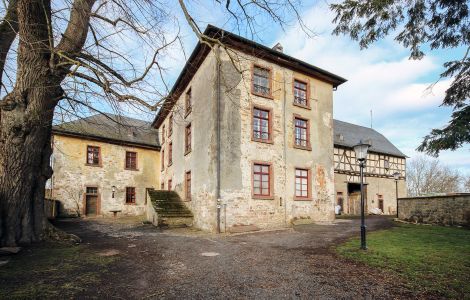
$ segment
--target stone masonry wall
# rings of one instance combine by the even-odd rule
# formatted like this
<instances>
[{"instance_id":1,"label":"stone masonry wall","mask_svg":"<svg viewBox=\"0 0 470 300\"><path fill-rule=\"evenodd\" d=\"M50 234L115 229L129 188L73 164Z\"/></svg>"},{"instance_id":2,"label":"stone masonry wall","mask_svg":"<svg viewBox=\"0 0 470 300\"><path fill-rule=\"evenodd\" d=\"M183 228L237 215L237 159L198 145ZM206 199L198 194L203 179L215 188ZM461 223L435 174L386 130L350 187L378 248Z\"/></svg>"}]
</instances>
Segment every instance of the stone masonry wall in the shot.
<instances>
[{"instance_id":1,"label":"stone masonry wall","mask_svg":"<svg viewBox=\"0 0 470 300\"><path fill-rule=\"evenodd\" d=\"M160 152L153 150L106 143L84 139L54 135L52 163L54 171L52 182L53 187L52 198L60 201L60 215L83 215L85 210L84 205L84 195L87 186L97 187L99 195L98 214L112 216L111 210L121 210L120 215L143 215L146 210L146 188L157 188L159 184L159 178ZM89 166L85 164L86 158L87 145L101 147L102 166ZM125 154L126 150L137 152L138 162L138 170L125 170ZM136 204L125 204L126 187L136 187ZM112 196L112 185L117 186L114 198Z\"/></svg>"},{"instance_id":2,"label":"stone masonry wall","mask_svg":"<svg viewBox=\"0 0 470 300\"><path fill-rule=\"evenodd\" d=\"M400 219L412 222L448 225L455 225L470 226L470 194L464 195L451 195L443 196L425 197L403 198L398 199L399 211L399 217Z\"/></svg>"},{"instance_id":3,"label":"stone masonry wall","mask_svg":"<svg viewBox=\"0 0 470 300\"><path fill-rule=\"evenodd\" d=\"M396 190L395 181L393 178L371 177L365 176L365 184L367 184L367 206L368 210L379 207L378 198L380 194L383 200L384 214L389 215L396 215ZM359 183L358 181L348 181L351 176L339 173L335 173L335 186L336 198L338 197L338 193L342 193L343 199L343 214L352 214L352 208L347 207L349 203L348 198L348 182ZM398 197L406 197L407 193L406 186L406 181L401 178L398 182Z\"/></svg>"},{"instance_id":4,"label":"stone masonry wall","mask_svg":"<svg viewBox=\"0 0 470 300\"><path fill-rule=\"evenodd\" d=\"M332 107L333 89L332 85L282 67L276 64L238 52L234 52L239 63L238 69L243 71L242 75L234 68L227 54L222 51L222 75L223 91L221 123L222 128L221 157L222 218L221 230L233 231L238 226L269 228L290 226L294 222L301 220L306 222L334 220L334 196ZM273 174L273 197L269 199L257 199L252 196L252 166L254 162L263 162L272 164ZM263 143L252 140L252 110L254 106L272 110L273 143ZM264 98L251 93L251 72L253 63L271 69L273 98ZM310 139L312 150L294 149L294 114L310 120ZM295 168L303 168L310 170L311 198L303 200L295 200ZM294 105L293 84L295 78L309 83L310 95L310 108L303 108Z\"/></svg>"}]
</instances>

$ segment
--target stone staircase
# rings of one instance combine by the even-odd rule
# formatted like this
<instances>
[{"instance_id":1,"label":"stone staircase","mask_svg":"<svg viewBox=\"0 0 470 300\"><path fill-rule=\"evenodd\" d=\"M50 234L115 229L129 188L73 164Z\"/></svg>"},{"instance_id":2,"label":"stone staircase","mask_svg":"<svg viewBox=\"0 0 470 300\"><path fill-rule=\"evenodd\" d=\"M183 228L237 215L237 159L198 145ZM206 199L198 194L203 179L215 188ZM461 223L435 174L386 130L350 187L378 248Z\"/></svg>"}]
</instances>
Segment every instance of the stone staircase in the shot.
<instances>
[{"instance_id":1,"label":"stone staircase","mask_svg":"<svg viewBox=\"0 0 470 300\"><path fill-rule=\"evenodd\" d=\"M172 191L160 190L156 190L152 189L147 191L150 198L151 204L157 216L158 220L156 225L160 227L185 227L192 226L193 220L193 216L192 212L188 209L179 196L176 192Z\"/></svg>"}]
</instances>

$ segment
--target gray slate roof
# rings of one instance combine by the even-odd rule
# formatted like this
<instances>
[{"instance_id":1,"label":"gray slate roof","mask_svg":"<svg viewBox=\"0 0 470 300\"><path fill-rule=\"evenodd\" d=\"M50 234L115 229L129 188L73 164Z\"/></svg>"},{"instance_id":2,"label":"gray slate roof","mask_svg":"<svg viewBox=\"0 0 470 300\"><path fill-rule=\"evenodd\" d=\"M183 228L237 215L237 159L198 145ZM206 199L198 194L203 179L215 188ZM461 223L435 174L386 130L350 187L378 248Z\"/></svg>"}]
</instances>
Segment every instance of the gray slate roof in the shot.
<instances>
[{"instance_id":1,"label":"gray slate roof","mask_svg":"<svg viewBox=\"0 0 470 300\"><path fill-rule=\"evenodd\" d=\"M152 127L150 122L111 114L101 115L103 114L98 114L92 116L74 121L68 122L53 126L53 132L59 134L88 137L98 139L110 140L124 144L133 144L158 148L160 145L158 131Z\"/></svg>"},{"instance_id":2,"label":"gray slate roof","mask_svg":"<svg viewBox=\"0 0 470 300\"><path fill-rule=\"evenodd\" d=\"M357 125L350 123L337 120L334 120L334 144L340 146L348 147L351 148L355 145L361 140L364 141L368 141L371 145L369 151L391 155L401 157L406 157L406 155L404 154L397 148L384 136L375 130L370 128Z\"/></svg>"}]
</instances>

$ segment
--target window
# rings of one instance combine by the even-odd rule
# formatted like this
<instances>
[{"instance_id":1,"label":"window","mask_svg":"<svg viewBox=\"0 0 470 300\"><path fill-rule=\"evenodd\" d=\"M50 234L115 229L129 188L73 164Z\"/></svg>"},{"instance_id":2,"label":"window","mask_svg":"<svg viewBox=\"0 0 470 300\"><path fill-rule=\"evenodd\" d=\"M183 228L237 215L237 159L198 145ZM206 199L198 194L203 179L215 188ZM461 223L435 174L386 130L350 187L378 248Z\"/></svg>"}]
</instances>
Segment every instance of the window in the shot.
<instances>
[{"instance_id":1,"label":"window","mask_svg":"<svg viewBox=\"0 0 470 300\"><path fill-rule=\"evenodd\" d=\"M185 129L185 154L191 152L191 124L188 124Z\"/></svg>"},{"instance_id":2,"label":"window","mask_svg":"<svg viewBox=\"0 0 470 300\"><path fill-rule=\"evenodd\" d=\"M266 110L255 107L253 110L253 133L252 137L254 141L268 142L272 141L271 111L270 110Z\"/></svg>"},{"instance_id":3,"label":"window","mask_svg":"<svg viewBox=\"0 0 470 300\"><path fill-rule=\"evenodd\" d=\"M271 178L272 180L271 164L264 164L254 163L253 168L253 198L263 198L267 199L272 197L272 185Z\"/></svg>"},{"instance_id":4,"label":"window","mask_svg":"<svg viewBox=\"0 0 470 300\"><path fill-rule=\"evenodd\" d=\"M168 190L171 191L172 187L172 181L170 178L168 181Z\"/></svg>"},{"instance_id":5,"label":"window","mask_svg":"<svg viewBox=\"0 0 470 300\"><path fill-rule=\"evenodd\" d=\"M172 142L170 142L169 145L168 152L169 150L168 157L168 164L169 166L172 165Z\"/></svg>"},{"instance_id":6,"label":"window","mask_svg":"<svg viewBox=\"0 0 470 300\"><path fill-rule=\"evenodd\" d=\"M252 92L255 94L265 97L271 97L271 72L269 69L258 66L254 66L253 69L253 73Z\"/></svg>"},{"instance_id":7,"label":"window","mask_svg":"<svg viewBox=\"0 0 470 300\"><path fill-rule=\"evenodd\" d=\"M161 152L161 171L163 171L165 166L165 153L163 149Z\"/></svg>"},{"instance_id":8,"label":"window","mask_svg":"<svg viewBox=\"0 0 470 300\"><path fill-rule=\"evenodd\" d=\"M170 137L172 133L173 129L173 114L170 114L169 118L168 131L168 137Z\"/></svg>"},{"instance_id":9,"label":"window","mask_svg":"<svg viewBox=\"0 0 470 300\"><path fill-rule=\"evenodd\" d=\"M95 195L98 194L98 188L96 187L86 187L86 194L91 194Z\"/></svg>"},{"instance_id":10,"label":"window","mask_svg":"<svg viewBox=\"0 0 470 300\"><path fill-rule=\"evenodd\" d=\"M87 164L90 165L95 166L99 166L101 163L100 151L100 147L92 146L87 146Z\"/></svg>"},{"instance_id":11,"label":"window","mask_svg":"<svg viewBox=\"0 0 470 300\"><path fill-rule=\"evenodd\" d=\"M163 190L164 190L164 182L161 182L161 186L160 189Z\"/></svg>"},{"instance_id":12,"label":"window","mask_svg":"<svg viewBox=\"0 0 470 300\"><path fill-rule=\"evenodd\" d=\"M189 170L185 175L185 197L187 201L191 200L191 173Z\"/></svg>"},{"instance_id":13,"label":"window","mask_svg":"<svg viewBox=\"0 0 470 300\"><path fill-rule=\"evenodd\" d=\"M296 168L295 171L295 198L298 199L306 199L310 198L310 174L309 170Z\"/></svg>"},{"instance_id":14,"label":"window","mask_svg":"<svg viewBox=\"0 0 470 300\"><path fill-rule=\"evenodd\" d=\"M300 148L308 149L310 147L309 136L308 120L303 119L296 117L294 118L295 128L295 146L299 147Z\"/></svg>"},{"instance_id":15,"label":"window","mask_svg":"<svg viewBox=\"0 0 470 300\"><path fill-rule=\"evenodd\" d=\"M165 130L165 125L163 125L162 128L162 133L161 131L162 137L162 145L165 141L165 133L166 135Z\"/></svg>"},{"instance_id":16,"label":"window","mask_svg":"<svg viewBox=\"0 0 470 300\"><path fill-rule=\"evenodd\" d=\"M136 200L136 198L135 187L126 187L126 204L135 204Z\"/></svg>"},{"instance_id":17,"label":"window","mask_svg":"<svg viewBox=\"0 0 470 300\"><path fill-rule=\"evenodd\" d=\"M190 87L186 93L185 100L185 114L187 115L191 112L192 108L192 94L191 89Z\"/></svg>"},{"instance_id":18,"label":"window","mask_svg":"<svg viewBox=\"0 0 470 300\"><path fill-rule=\"evenodd\" d=\"M294 80L294 104L296 104L301 106L308 107L309 106L308 99L308 84L304 82L298 80Z\"/></svg>"},{"instance_id":19,"label":"window","mask_svg":"<svg viewBox=\"0 0 470 300\"><path fill-rule=\"evenodd\" d=\"M137 154L136 152L132 152L126 151L125 166L126 169L131 170L137 170Z\"/></svg>"}]
</instances>

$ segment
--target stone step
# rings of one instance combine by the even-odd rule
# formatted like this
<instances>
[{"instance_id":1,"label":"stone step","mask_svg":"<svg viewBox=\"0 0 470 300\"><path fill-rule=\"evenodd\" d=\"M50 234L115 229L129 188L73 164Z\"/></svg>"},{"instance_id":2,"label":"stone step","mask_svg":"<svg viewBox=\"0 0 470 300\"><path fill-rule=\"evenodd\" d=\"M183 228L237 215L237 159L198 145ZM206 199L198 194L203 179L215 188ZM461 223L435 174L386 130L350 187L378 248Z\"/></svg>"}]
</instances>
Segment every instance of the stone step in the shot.
<instances>
[{"instance_id":1,"label":"stone step","mask_svg":"<svg viewBox=\"0 0 470 300\"><path fill-rule=\"evenodd\" d=\"M155 211L160 214L183 214L192 215L191 211L186 209L182 210L172 210L160 209L156 209Z\"/></svg>"},{"instance_id":2,"label":"stone step","mask_svg":"<svg viewBox=\"0 0 470 300\"><path fill-rule=\"evenodd\" d=\"M159 220L158 225L161 227L171 228L188 227L192 226L193 222L193 220L192 216L190 217L183 217L185 216L177 217L165 217L161 216L163 217L159 217Z\"/></svg>"},{"instance_id":3,"label":"stone step","mask_svg":"<svg viewBox=\"0 0 470 300\"><path fill-rule=\"evenodd\" d=\"M162 218L177 218L182 217L189 218L193 218L193 215L190 213L162 213L157 215L159 216L157 217Z\"/></svg>"}]
</instances>

